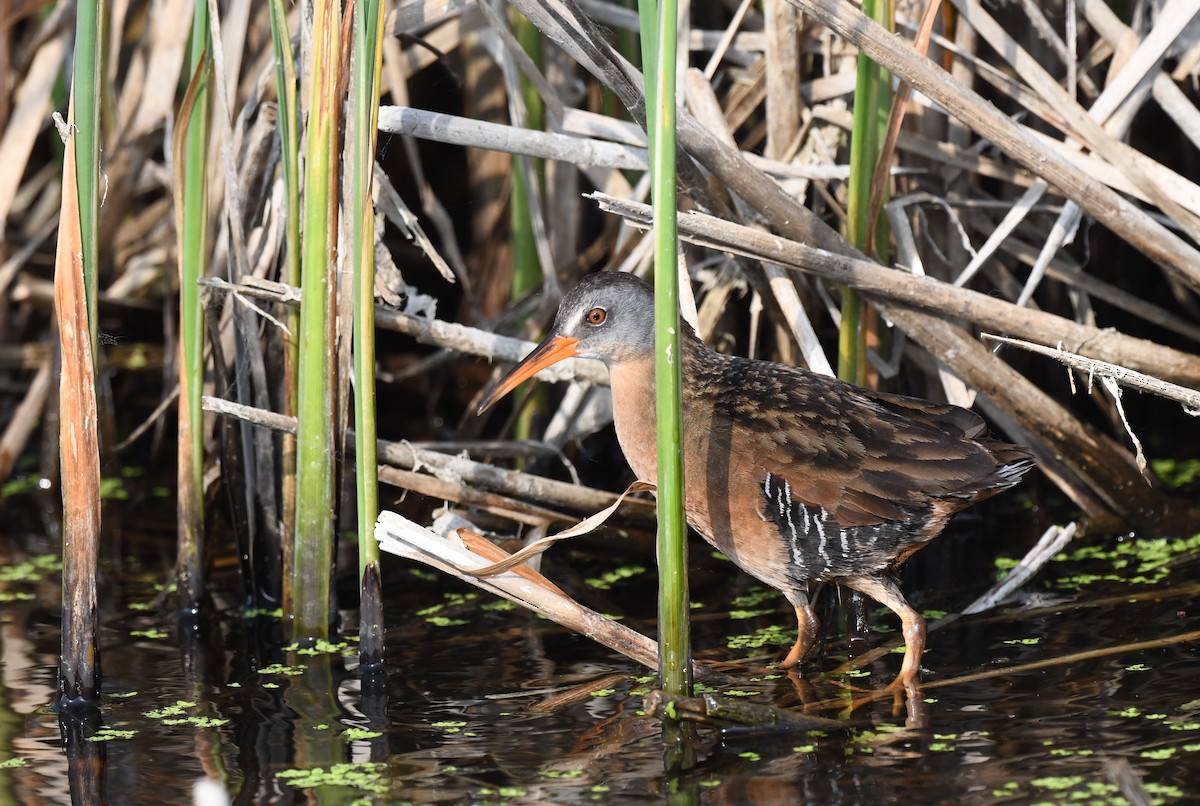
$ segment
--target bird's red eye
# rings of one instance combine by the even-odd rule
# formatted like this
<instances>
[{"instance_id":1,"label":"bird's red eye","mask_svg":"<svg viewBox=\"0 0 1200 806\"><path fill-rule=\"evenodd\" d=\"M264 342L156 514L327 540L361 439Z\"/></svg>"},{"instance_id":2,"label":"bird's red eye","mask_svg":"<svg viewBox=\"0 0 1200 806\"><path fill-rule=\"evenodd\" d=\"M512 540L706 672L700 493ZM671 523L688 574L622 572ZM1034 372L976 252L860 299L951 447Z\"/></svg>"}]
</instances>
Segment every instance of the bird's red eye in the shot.
<instances>
[{"instance_id":1,"label":"bird's red eye","mask_svg":"<svg viewBox=\"0 0 1200 806\"><path fill-rule=\"evenodd\" d=\"M589 324L598 325L604 323L607 314L604 308L597 307L590 310L586 315L586 319Z\"/></svg>"}]
</instances>

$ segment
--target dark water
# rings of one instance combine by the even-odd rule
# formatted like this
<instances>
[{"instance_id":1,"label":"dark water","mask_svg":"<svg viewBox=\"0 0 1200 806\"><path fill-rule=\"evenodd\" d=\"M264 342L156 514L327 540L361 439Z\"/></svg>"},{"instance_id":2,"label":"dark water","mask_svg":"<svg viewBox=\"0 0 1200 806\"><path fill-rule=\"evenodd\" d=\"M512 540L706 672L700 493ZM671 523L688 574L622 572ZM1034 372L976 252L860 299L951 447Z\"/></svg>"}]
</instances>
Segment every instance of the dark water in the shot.
<instances>
[{"instance_id":1,"label":"dark water","mask_svg":"<svg viewBox=\"0 0 1200 806\"><path fill-rule=\"evenodd\" d=\"M849 658L845 628L831 625L825 656L808 666L805 683L772 667L794 635L791 609L694 543L695 652L703 660L729 663L718 689L733 698L798 710L803 701L827 704L814 713L842 721L835 729L787 734L699 727L694 742L695 766L667 773L660 723L640 712L649 683L644 670L585 639L399 560L385 564L389 658L386 691L365 697L355 674L353 645L312 656L277 649L278 623L270 617L244 618L231 595L217 597L218 618L183 636L154 599L170 565L169 535L112 536L107 549L102 642L105 699L98 722L66 726L79 735L65 743L63 723L52 710L59 643L57 577L51 562L18 575L20 564L54 543L0 528L0 787L0 803L188 803L195 780L219 779L236 802L521 803L661 802L744 803L1118 803L1127 802L1113 776L1118 768L1154 802L1190 802L1200 795L1200 663L1194 631L1200 630L1200 572L1185 542L1110 538L1072 547L1028 586L1027 611L1003 610L959 620L930 633L919 728L887 696L847 709L863 690L878 690L899 668L900 655L887 654L851 675L830 673ZM962 523L913 561L903 583L919 610L954 612L988 587L996 576L994 558L1021 554L1028 526L1005 521ZM653 632L655 584L652 570L632 571L603 590L586 581L635 563L652 569L652 557L634 545L613 539L611 551L565 551L548 559L545 571L578 598L642 631ZM870 648L895 640L895 618L871 612ZM217 586L233 590L234 571L217 571ZM578 696L563 705L551 699L573 688Z\"/></svg>"}]
</instances>

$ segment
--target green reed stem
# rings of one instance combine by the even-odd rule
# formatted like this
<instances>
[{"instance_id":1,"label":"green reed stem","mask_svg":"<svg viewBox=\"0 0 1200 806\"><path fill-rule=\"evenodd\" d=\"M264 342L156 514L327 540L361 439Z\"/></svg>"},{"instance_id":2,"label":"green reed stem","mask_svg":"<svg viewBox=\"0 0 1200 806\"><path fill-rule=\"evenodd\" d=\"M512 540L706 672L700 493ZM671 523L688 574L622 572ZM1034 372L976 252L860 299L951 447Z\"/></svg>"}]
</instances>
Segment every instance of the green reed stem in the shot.
<instances>
[{"instance_id":1,"label":"green reed stem","mask_svg":"<svg viewBox=\"0 0 1200 806\"><path fill-rule=\"evenodd\" d=\"M101 79L104 74L101 47L101 22L104 18L105 0L77 3L76 15L75 66L72 81L76 130L73 136L77 171L80 225L83 242L83 265L93 358L96 354L97 330L96 302L98 294L98 239L100 155L99 150L102 133L100 113L101 95Z\"/></svg>"},{"instance_id":2,"label":"green reed stem","mask_svg":"<svg viewBox=\"0 0 1200 806\"><path fill-rule=\"evenodd\" d=\"M650 0L643 0L639 7L643 22L643 43L651 43L644 55L644 63L655 67L646 77L647 115L650 130L655 263L657 479L659 594L659 668L663 689L671 694L691 696L686 529L684 505L681 399L681 350L679 334L678 241L676 218L676 21L677 7L674 0L665 0L658 5L657 18L649 29L645 25Z\"/></svg>"},{"instance_id":3,"label":"green reed stem","mask_svg":"<svg viewBox=\"0 0 1200 806\"><path fill-rule=\"evenodd\" d=\"M530 200L540 189L528 187L521 160L531 158L514 155L511 160L513 185L510 212L513 252L511 299L519 299L539 288L543 280L531 214L532 206ZM512 13L512 22L516 38L537 66L542 66L541 50L542 46L541 33L524 15L514 9ZM525 125L529 130L540 130L544 128L545 111L542 97L523 74L520 81L526 114ZM535 401L545 398L542 389L535 389L531 393L535 398L522 407L514 427L514 438L521 440L531 438L534 417L539 407ZM542 177L543 165L541 160L534 160L534 177Z\"/></svg>"},{"instance_id":4,"label":"green reed stem","mask_svg":"<svg viewBox=\"0 0 1200 806\"><path fill-rule=\"evenodd\" d=\"M360 589L362 601L379 600L379 549L374 537L374 525L379 513L378 490L375 354L374 279L375 218L372 197L383 37L384 29L379 0L358 0L355 4L355 64L353 96L354 116L348 129L353 137L352 145L351 222L355 229L350 244L354 275L354 387ZM382 663L382 609L365 605L360 610L360 652L366 666Z\"/></svg>"},{"instance_id":5,"label":"green reed stem","mask_svg":"<svg viewBox=\"0 0 1200 806\"><path fill-rule=\"evenodd\" d=\"M176 147L176 166L182 166L182 187L176 194L180 271L180 389L177 446L177 496L178 538L176 574L179 612L196 613L205 589L204 544L203 473L204 462L202 397L204 377L204 326L199 281L206 273L207 258L208 204L209 83L211 75L209 16L207 2L195 3L189 61L191 79L177 127L184 129Z\"/></svg>"},{"instance_id":6,"label":"green reed stem","mask_svg":"<svg viewBox=\"0 0 1200 806\"><path fill-rule=\"evenodd\" d=\"M281 158L285 205L285 256L281 280L294 287L301 286L300 183L298 171L300 156L296 74L294 57L283 0L270 0L270 14L272 37L275 60L281 146ZM282 510L282 578L289 581L293 572L296 505L296 436L286 433L281 439ZM299 353L300 310L295 306L288 305L284 312L287 329L284 357L284 377L282 407L285 414L295 416L297 411L297 373ZM285 595L284 610L291 612L290 600ZM290 583L284 583L284 589L290 597Z\"/></svg>"},{"instance_id":7,"label":"green reed stem","mask_svg":"<svg viewBox=\"0 0 1200 806\"><path fill-rule=\"evenodd\" d=\"M335 447L333 431L334 299L337 185L337 125L340 102L338 95L340 4L332 0L317 0L313 7L311 97L308 110L302 233L302 287L297 424L297 495L293 569L291 579L291 630L293 639L308 640L328 637L333 554Z\"/></svg>"},{"instance_id":8,"label":"green reed stem","mask_svg":"<svg viewBox=\"0 0 1200 806\"><path fill-rule=\"evenodd\" d=\"M530 196L538 190L526 186L525 173L520 167L520 157L514 156L512 164L513 178L513 195L511 207L511 219L513 246L513 280L512 297L516 299L539 288L542 280L533 227L530 218ZM521 14L514 10L512 14L514 33L524 49L537 66L542 66L541 49L541 32ZM543 99L526 77L522 75L520 81L526 114L525 127L532 130L543 130L545 114ZM535 160L535 176L541 176L542 160Z\"/></svg>"},{"instance_id":9,"label":"green reed stem","mask_svg":"<svg viewBox=\"0 0 1200 806\"><path fill-rule=\"evenodd\" d=\"M850 176L848 188L846 239L858 249L866 249L868 241L868 212L872 178L887 124L890 102L890 77L887 71L862 53L858 56L853 118L850 145ZM866 332L862 322L863 303L858 291L846 287L842 293L842 321L839 340L838 377L862 385L866 380ZM889 0L863 0L863 12L877 22L890 27Z\"/></svg>"}]
</instances>

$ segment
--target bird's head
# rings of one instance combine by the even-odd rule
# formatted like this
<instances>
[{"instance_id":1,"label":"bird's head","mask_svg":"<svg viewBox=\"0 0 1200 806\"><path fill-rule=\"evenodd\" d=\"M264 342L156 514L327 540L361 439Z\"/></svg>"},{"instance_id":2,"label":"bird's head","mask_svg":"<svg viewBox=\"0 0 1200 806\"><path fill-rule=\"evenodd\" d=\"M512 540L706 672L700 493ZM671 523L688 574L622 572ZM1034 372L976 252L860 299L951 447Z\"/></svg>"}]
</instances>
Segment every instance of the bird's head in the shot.
<instances>
[{"instance_id":1,"label":"bird's head","mask_svg":"<svg viewBox=\"0 0 1200 806\"><path fill-rule=\"evenodd\" d=\"M586 276L563 297L548 336L524 359L502 378L479 406L480 415L521 383L541 370L565 358L577 356L598 359L609 365L651 356L654 344L654 293L644 281L626 273L606 272Z\"/></svg>"}]
</instances>

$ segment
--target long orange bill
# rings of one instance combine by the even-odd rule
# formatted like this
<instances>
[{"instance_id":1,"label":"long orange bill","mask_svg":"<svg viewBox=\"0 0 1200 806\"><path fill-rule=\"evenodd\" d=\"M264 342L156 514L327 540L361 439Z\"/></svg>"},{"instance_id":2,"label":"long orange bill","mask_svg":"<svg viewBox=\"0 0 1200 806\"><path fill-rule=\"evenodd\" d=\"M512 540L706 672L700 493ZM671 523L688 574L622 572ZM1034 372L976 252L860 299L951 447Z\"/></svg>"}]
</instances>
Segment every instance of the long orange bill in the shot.
<instances>
[{"instance_id":1,"label":"long orange bill","mask_svg":"<svg viewBox=\"0 0 1200 806\"><path fill-rule=\"evenodd\" d=\"M544 340L524 359L505 375L486 397L478 408L477 413L482 414L521 383L543 369L556 363L561 360L578 355L576 348L578 344L577 339L552 334Z\"/></svg>"}]
</instances>

